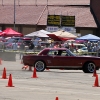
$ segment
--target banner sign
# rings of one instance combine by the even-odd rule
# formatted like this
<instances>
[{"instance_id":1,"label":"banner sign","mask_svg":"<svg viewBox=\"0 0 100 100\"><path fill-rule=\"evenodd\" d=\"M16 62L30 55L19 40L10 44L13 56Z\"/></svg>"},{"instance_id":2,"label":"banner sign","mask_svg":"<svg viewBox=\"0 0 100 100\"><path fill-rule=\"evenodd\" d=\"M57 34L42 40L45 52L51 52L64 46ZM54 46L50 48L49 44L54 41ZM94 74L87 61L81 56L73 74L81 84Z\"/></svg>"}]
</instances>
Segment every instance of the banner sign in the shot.
<instances>
[{"instance_id":1,"label":"banner sign","mask_svg":"<svg viewBox=\"0 0 100 100\"><path fill-rule=\"evenodd\" d=\"M50 32L54 32L59 30L59 27L55 26L47 26L46 31Z\"/></svg>"},{"instance_id":2,"label":"banner sign","mask_svg":"<svg viewBox=\"0 0 100 100\"><path fill-rule=\"evenodd\" d=\"M60 15L48 15L47 20L47 26L60 26Z\"/></svg>"},{"instance_id":3,"label":"banner sign","mask_svg":"<svg viewBox=\"0 0 100 100\"><path fill-rule=\"evenodd\" d=\"M65 26L74 27L75 25L75 16L61 16L61 26Z\"/></svg>"}]
</instances>

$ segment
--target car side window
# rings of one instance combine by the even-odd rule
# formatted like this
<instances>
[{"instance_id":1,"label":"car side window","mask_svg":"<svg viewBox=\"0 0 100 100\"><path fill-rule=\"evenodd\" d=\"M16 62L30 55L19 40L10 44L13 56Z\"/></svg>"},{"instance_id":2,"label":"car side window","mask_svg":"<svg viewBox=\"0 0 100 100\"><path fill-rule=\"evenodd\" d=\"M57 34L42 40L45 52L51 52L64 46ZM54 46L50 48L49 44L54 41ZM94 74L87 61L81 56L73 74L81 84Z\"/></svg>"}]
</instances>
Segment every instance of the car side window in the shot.
<instances>
[{"instance_id":1,"label":"car side window","mask_svg":"<svg viewBox=\"0 0 100 100\"><path fill-rule=\"evenodd\" d=\"M66 50L58 50L57 55L58 56L66 56L66 52L67 54Z\"/></svg>"},{"instance_id":2,"label":"car side window","mask_svg":"<svg viewBox=\"0 0 100 100\"><path fill-rule=\"evenodd\" d=\"M65 49L64 52L63 50L61 56L70 56L68 53L68 51L67 53Z\"/></svg>"},{"instance_id":3,"label":"car side window","mask_svg":"<svg viewBox=\"0 0 100 100\"><path fill-rule=\"evenodd\" d=\"M50 50L48 53L48 55L52 56L57 55L57 50Z\"/></svg>"},{"instance_id":4,"label":"car side window","mask_svg":"<svg viewBox=\"0 0 100 100\"><path fill-rule=\"evenodd\" d=\"M65 51L67 50L50 50L48 53L49 56L69 56L71 55L67 52Z\"/></svg>"}]
</instances>

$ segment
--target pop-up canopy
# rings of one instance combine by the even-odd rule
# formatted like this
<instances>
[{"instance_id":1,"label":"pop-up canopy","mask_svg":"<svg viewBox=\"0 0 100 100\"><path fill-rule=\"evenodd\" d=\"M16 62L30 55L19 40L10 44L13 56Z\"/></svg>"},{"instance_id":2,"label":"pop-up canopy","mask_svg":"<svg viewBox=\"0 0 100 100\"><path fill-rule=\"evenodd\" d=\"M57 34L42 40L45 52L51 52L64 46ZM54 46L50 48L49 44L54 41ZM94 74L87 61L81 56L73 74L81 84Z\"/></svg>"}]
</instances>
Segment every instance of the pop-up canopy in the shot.
<instances>
[{"instance_id":1,"label":"pop-up canopy","mask_svg":"<svg viewBox=\"0 0 100 100\"><path fill-rule=\"evenodd\" d=\"M71 39L76 39L78 37L73 34L66 31L58 31L56 32L55 32L47 34L47 35L55 41L65 41Z\"/></svg>"},{"instance_id":2,"label":"pop-up canopy","mask_svg":"<svg viewBox=\"0 0 100 100\"><path fill-rule=\"evenodd\" d=\"M85 35L81 37L75 39L78 40L100 40L100 37L90 34L86 35Z\"/></svg>"},{"instance_id":3,"label":"pop-up canopy","mask_svg":"<svg viewBox=\"0 0 100 100\"><path fill-rule=\"evenodd\" d=\"M48 37L50 36L46 35L50 33L44 30L38 30L40 31L33 32L26 35L24 36L29 37L35 37L33 36L42 37Z\"/></svg>"},{"instance_id":4,"label":"pop-up canopy","mask_svg":"<svg viewBox=\"0 0 100 100\"><path fill-rule=\"evenodd\" d=\"M10 28L8 28L4 30L0 33L0 36L8 37L12 37L15 36L20 37L24 35L20 33L15 31Z\"/></svg>"}]
</instances>

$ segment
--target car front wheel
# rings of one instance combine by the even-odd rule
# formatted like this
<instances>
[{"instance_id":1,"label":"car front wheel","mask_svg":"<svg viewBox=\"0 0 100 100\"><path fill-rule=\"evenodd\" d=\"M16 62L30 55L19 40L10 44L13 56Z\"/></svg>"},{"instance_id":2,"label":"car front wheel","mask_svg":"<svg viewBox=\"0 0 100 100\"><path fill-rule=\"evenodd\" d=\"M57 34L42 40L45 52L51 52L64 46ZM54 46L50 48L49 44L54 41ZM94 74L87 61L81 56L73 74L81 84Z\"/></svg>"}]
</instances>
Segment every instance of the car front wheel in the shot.
<instances>
[{"instance_id":1,"label":"car front wheel","mask_svg":"<svg viewBox=\"0 0 100 100\"><path fill-rule=\"evenodd\" d=\"M93 62L90 62L86 63L83 67L83 72L88 73L93 73L95 68L96 68L95 64Z\"/></svg>"},{"instance_id":2,"label":"car front wheel","mask_svg":"<svg viewBox=\"0 0 100 100\"><path fill-rule=\"evenodd\" d=\"M45 70L45 63L42 61L37 61L36 60L34 68L35 66L36 70L36 71L41 72Z\"/></svg>"}]
</instances>

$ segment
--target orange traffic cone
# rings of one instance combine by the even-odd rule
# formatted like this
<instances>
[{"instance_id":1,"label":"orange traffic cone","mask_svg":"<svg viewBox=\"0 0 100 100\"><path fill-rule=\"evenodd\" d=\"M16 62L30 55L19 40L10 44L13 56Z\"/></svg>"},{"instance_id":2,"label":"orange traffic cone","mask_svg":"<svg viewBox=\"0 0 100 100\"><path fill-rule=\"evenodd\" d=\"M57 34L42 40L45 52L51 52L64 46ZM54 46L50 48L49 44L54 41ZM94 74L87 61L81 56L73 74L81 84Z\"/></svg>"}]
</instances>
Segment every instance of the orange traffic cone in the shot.
<instances>
[{"instance_id":1,"label":"orange traffic cone","mask_svg":"<svg viewBox=\"0 0 100 100\"><path fill-rule=\"evenodd\" d=\"M26 68L24 67L23 65L22 69Z\"/></svg>"},{"instance_id":2,"label":"orange traffic cone","mask_svg":"<svg viewBox=\"0 0 100 100\"><path fill-rule=\"evenodd\" d=\"M96 69L95 67L93 74L92 78L93 77L96 77L97 72L96 74Z\"/></svg>"},{"instance_id":3,"label":"orange traffic cone","mask_svg":"<svg viewBox=\"0 0 100 100\"><path fill-rule=\"evenodd\" d=\"M99 87L98 75L96 73L94 85L93 87Z\"/></svg>"},{"instance_id":4,"label":"orange traffic cone","mask_svg":"<svg viewBox=\"0 0 100 100\"><path fill-rule=\"evenodd\" d=\"M14 87L12 81L12 75L11 74L9 75L8 86L5 87Z\"/></svg>"},{"instance_id":5,"label":"orange traffic cone","mask_svg":"<svg viewBox=\"0 0 100 100\"><path fill-rule=\"evenodd\" d=\"M0 57L0 65L2 65L2 62Z\"/></svg>"},{"instance_id":6,"label":"orange traffic cone","mask_svg":"<svg viewBox=\"0 0 100 100\"><path fill-rule=\"evenodd\" d=\"M30 66L26 65L25 68L25 70Z\"/></svg>"},{"instance_id":7,"label":"orange traffic cone","mask_svg":"<svg viewBox=\"0 0 100 100\"><path fill-rule=\"evenodd\" d=\"M33 75L31 78L38 78L36 72L36 68L34 66Z\"/></svg>"},{"instance_id":8,"label":"orange traffic cone","mask_svg":"<svg viewBox=\"0 0 100 100\"><path fill-rule=\"evenodd\" d=\"M26 65L21 68L26 70L29 66L27 65Z\"/></svg>"},{"instance_id":9,"label":"orange traffic cone","mask_svg":"<svg viewBox=\"0 0 100 100\"><path fill-rule=\"evenodd\" d=\"M55 100L59 100L59 98L57 96Z\"/></svg>"},{"instance_id":10,"label":"orange traffic cone","mask_svg":"<svg viewBox=\"0 0 100 100\"><path fill-rule=\"evenodd\" d=\"M2 79L7 79L6 74L6 68L4 68L2 76Z\"/></svg>"}]
</instances>

